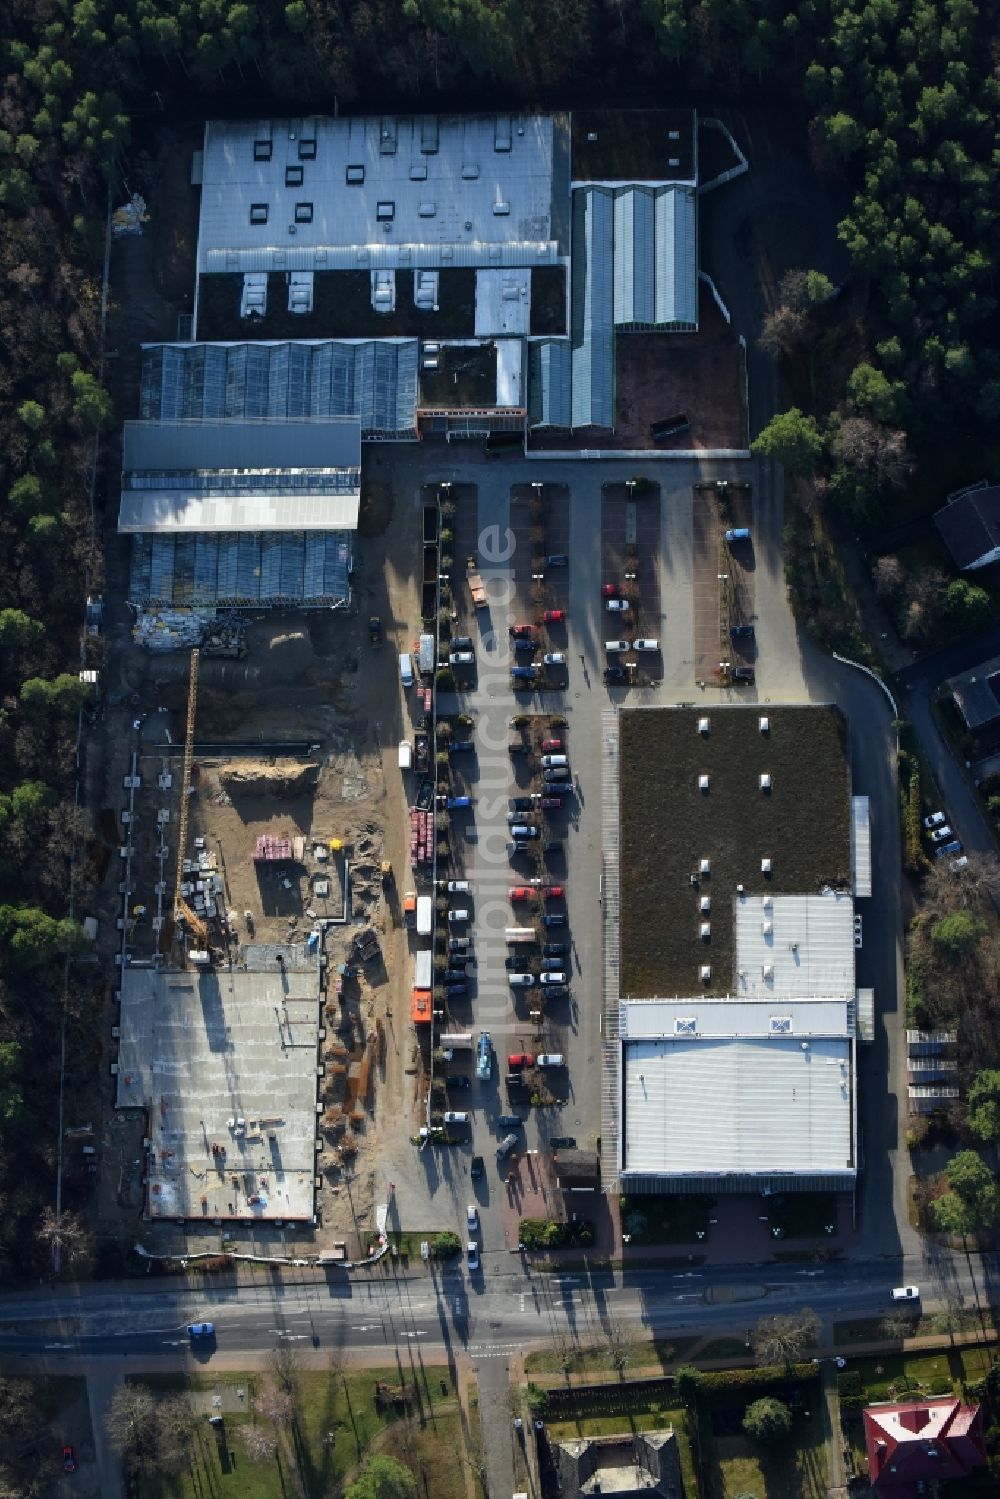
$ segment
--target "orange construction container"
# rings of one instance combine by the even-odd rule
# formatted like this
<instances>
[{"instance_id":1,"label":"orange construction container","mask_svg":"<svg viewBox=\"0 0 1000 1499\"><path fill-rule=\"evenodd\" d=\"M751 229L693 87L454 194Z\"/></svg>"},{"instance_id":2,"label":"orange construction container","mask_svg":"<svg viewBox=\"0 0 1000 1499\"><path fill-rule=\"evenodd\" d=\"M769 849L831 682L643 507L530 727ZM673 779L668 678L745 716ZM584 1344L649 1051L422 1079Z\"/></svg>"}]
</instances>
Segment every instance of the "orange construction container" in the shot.
<instances>
[{"instance_id":1,"label":"orange construction container","mask_svg":"<svg viewBox=\"0 0 1000 1499\"><path fill-rule=\"evenodd\" d=\"M420 989L414 989L412 993L411 1018L414 1024L431 1023L431 1004L432 996L430 990Z\"/></svg>"}]
</instances>

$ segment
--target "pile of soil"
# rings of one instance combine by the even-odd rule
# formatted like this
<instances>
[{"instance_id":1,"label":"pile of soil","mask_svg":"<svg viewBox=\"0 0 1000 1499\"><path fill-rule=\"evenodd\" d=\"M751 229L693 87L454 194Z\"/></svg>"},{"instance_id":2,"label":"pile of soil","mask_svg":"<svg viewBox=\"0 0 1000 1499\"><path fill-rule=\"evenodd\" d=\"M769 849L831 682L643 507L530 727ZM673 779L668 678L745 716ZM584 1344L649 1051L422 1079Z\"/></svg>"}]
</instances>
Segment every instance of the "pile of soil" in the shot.
<instances>
[{"instance_id":1,"label":"pile of soil","mask_svg":"<svg viewBox=\"0 0 1000 1499\"><path fill-rule=\"evenodd\" d=\"M318 766L310 763L283 761L278 764L239 759L219 768L218 778L227 793L261 795L276 799L290 799L309 794L315 789L319 772Z\"/></svg>"}]
</instances>

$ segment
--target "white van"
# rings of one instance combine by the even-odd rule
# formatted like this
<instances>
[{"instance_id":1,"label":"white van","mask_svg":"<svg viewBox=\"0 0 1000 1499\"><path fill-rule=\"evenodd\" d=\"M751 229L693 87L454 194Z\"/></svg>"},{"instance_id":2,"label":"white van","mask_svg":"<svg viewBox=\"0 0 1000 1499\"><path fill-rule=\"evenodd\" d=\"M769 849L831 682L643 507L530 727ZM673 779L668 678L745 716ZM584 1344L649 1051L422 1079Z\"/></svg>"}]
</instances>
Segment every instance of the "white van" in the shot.
<instances>
[{"instance_id":1,"label":"white van","mask_svg":"<svg viewBox=\"0 0 1000 1499\"><path fill-rule=\"evenodd\" d=\"M562 1067L564 1064L564 1056L561 1054L542 1054L535 1057L535 1063L537 1067L544 1068L551 1068Z\"/></svg>"},{"instance_id":2,"label":"white van","mask_svg":"<svg viewBox=\"0 0 1000 1499\"><path fill-rule=\"evenodd\" d=\"M409 653L400 653L399 658L399 666L401 683L404 688L410 688L413 684L413 669L411 657Z\"/></svg>"},{"instance_id":3,"label":"white van","mask_svg":"<svg viewBox=\"0 0 1000 1499\"><path fill-rule=\"evenodd\" d=\"M541 756L541 764L543 768L564 767L568 766L569 760L566 754L545 754Z\"/></svg>"},{"instance_id":4,"label":"white van","mask_svg":"<svg viewBox=\"0 0 1000 1499\"><path fill-rule=\"evenodd\" d=\"M528 987L532 987L535 983L534 977L531 973L523 972L510 972L508 975L508 985L513 988Z\"/></svg>"}]
</instances>

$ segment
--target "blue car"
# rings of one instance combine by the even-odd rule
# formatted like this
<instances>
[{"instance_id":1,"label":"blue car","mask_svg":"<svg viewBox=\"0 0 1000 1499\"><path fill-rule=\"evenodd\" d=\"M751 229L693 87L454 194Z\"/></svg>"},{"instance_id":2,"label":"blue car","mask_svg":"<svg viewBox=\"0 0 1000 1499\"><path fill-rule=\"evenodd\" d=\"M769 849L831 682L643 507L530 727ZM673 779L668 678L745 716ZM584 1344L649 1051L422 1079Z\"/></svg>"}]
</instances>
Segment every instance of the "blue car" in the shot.
<instances>
[{"instance_id":1,"label":"blue car","mask_svg":"<svg viewBox=\"0 0 1000 1499\"><path fill-rule=\"evenodd\" d=\"M523 651L533 653L536 648L536 642L530 638L516 637L514 640L514 645L515 651Z\"/></svg>"},{"instance_id":2,"label":"blue car","mask_svg":"<svg viewBox=\"0 0 1000 1499\"><path fill-rule=\"evenodd\" d=\"M214 1323L210 1322L191 1323L187 1327L187 1334L192 1339L204 1339L214 1337L215 1333Z\"/></svg>"},{"instance_id":3,"label":"blue car","mask_svg":"<svg viewBox=\"0 0 1000 1499\"><path fill-rule=\"evenodd\" d=\"M564 567L568 565L569 559L568 555L564 554L552 554L545 557L544 562L547 567Z\"/></svg>"},{"instance_id":4,"label":"blue car","mask_svg":"<svg viewBox=\"0 0 1000 1499\"><path fill-rule=\"evenodd\" d=\"M541 918L543 925L547 927L561 926L566 924L567 917L562 913L557 913L547 912Z\"/></svg>"},{"instance_id":5,"label":"blue car","mask_svg":"<svg viewBox=\"0 0 1000 1499\"><path fill-rule=\"evenodd\" d=\"M471 740L458 740L450 742L449 749L449 753L454 753L472 751L475 743Z\"/></svg>"},{"instance_id":6,"label":"blue car","mask_svg":"<svg viewBox=\"0 0 1000 1499\"><path fill-rule=\"evenodd\" d=\"M462 809L471 807L471 798L467 795L453 796L446 799L446 806L448 810Z\"/></svg>"},{"instance_id":7,"label":"blue car","mask_svg":"<svg viewBox=\"0 0 1000 1499\"><path fill-rule=\"evenodd\" d=\"M467 985L464 983L454 983L445 985L445 993L449 996L457 996L467 994Z\"/></svg>"},{"instance_id":8,"label":"blue car","mask_svg":"<svg viewBox=\"0 0 1000 1499\"><path fill-rule=\"evenodd\" d=\"M533 666L518 666L516 665L511 667L511 676L516 680L521 680L530 681L534 680L536 673L536 668Z\"/></svg>"}]
</instances>

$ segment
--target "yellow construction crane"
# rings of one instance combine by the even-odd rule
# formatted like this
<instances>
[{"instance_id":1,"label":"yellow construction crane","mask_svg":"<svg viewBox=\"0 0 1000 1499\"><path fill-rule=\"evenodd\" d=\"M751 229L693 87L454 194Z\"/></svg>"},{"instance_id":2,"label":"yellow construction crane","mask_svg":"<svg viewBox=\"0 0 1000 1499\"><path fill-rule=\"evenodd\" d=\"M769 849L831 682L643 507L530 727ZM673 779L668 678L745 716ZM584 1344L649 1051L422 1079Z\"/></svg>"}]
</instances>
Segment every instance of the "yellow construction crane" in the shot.
<instances>
[{"instance_id":1,"label":"yellow construction crane","mask_svg":"<svg viewBox=\"0 0 1000 1499\"><path fill-rule=\"evenodd\" d=\"M194 647L191 653L181 792L181 803L178 832L177 863L174 904L174 923L183 921L189 930L202 946L207 946L208 936L207 924L189 907L183 896L184 863L187 841L188 820L194 741L200 650Z\"/></svg>"}]
</instances>

